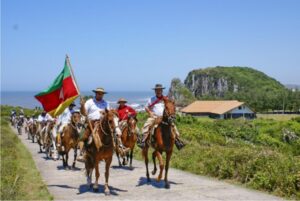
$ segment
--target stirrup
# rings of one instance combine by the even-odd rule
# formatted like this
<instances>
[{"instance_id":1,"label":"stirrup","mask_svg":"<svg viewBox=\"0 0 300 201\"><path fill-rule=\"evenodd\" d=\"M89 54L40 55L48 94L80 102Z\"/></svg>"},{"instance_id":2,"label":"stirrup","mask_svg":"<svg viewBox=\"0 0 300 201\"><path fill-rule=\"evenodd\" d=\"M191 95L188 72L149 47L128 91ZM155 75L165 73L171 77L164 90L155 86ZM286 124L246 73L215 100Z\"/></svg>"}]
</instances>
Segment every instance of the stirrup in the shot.
<instances>
[{"instance_id":1,"label":"stirrup","mask_svg":"<svg viewBox=\"0 0 300 201\"><path fill-rule=\"evenodd\" d=\"M93 139L91 135L88 137L88 139L87 144L90 145L92 143Z\"/></svg>"},{"instance_id":2,"label":"stirrup","mask_svg":"<svg viewBox=\"0 0 300 201\"><path fill-rule=\"evenodd\" d=\"M184 141L182 141L177 138L176 137L175 142L176 147L179 151L180 150L186 145L182 142Z\"/></svg>"}]
</instances>

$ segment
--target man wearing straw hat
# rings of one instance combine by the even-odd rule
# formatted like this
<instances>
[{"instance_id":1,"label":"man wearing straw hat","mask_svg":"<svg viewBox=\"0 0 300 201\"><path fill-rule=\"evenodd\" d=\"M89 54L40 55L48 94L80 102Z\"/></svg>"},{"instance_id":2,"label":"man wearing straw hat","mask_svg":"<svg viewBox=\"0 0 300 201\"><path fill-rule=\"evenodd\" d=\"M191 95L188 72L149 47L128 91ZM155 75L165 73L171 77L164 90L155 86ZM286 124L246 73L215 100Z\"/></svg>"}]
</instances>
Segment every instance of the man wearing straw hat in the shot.
<instances>
[{"instance_id":1,"label":"man wearing straw hat","mask_svg":"<svg viewBox=\"0 0 300 201\"><path fill-rule=\"evenodd\" d=\"M149 116L144 125L142 130L142 134L143 134L141 143L138 144L139 147L143 148L145 147L145 143L150 132L149 129L155 122L156 118L161 117L163 116L163 112L165 108L164 102L163 99L165 97L163 94L163 89L166 89L160 84L156 84L154 88L153 89L155 92L155 96L149 99L147 105L145 109ZM184 146L183 142L179 139L179 132L175 124L173 125L176 135L175 144L178 150L180 150Z\"/></svg>"},{"instance_id":2,"label":"man wearing straw hat","mask_svg":"<svg viewBox=\"0 0 300 201\"><path fill-rule=\"evenodd\" d=\"M60 147L61 143L61 139L63 132L63 128L70 122L74 107L77 105L74 102L70 104L69 107L66 108L63 113L59 115L56 122L58 126L57 127L57 146Z\"/></svg>"},{"instance_id":3,"label":"man wearing straw hat","mask_svg":"<svg viewBox=\"0 0 300 201\"><path fill-rule=\"evenodd\" d=\"M99 87L92 91L95 93L95 97L88 100L85 102L82 98L81 103L81 112L82 114L87 116L87 117L91 122L92 126L94 126L95 122L100 120L102 118L103 114L102 114L105 110L106 109L110 109L109 103L103 99L105 93L106 95L107 93L103 88ZM117 135L119 148L121 149L120 153L123 153L125 154L130 150L123 146L121 139L120 141L120 138L121 134L120 129L115 129L115 134ZM85 131L84 135L81 139L82 141L87 142L88 145L92 143L92 137L90 127L88 127Z\"/></svg>"},{"instance_id":4,"label":"man wearing straw hat","mask_svg":"<svg viewBox=\"0 0 300 201\"><path fill-rule=\"evenodd\" d=\"M123 130L127 124L127 121L130 116L131 116L135 117L137 114L135 110L131 107L125 104L128 102L124 98L120 98L118 101L119 107L118 106L117 110L119 117L119 126L121 130ZM136 132L139 133L138 127L136 127Z\"/></svg>"}]
</instances>

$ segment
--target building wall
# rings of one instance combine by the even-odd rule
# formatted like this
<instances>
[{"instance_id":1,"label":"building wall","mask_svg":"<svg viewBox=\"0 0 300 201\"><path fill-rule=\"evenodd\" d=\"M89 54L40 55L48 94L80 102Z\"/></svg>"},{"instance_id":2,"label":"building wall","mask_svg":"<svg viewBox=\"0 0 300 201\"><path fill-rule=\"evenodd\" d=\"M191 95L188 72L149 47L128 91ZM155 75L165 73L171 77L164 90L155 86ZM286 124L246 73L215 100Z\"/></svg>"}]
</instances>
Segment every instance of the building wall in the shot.
<instances>
[{"instance_id":1,"label":"building wall","mask_svg":"<svg viewBox=\"0 0 300 201\"><path fill-rule=\"evenodd\" d=\"M238 107L226 113L239 114L244 114L242 113L248 114L246 113L250 114L254 113L250 108L245 105L241 105L243 106L240 106L240 108Z\"/></svg>"}]
</instances>

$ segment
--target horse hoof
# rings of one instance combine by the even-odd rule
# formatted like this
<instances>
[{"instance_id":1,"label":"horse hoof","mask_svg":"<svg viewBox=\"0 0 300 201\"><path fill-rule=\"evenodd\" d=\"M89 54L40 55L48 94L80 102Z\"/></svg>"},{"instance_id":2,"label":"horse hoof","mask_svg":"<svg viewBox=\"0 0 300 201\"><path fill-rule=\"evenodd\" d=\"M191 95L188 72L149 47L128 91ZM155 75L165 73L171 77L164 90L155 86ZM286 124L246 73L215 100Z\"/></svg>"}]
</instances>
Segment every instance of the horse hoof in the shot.
<instances>
[{"instance_id":1,"label":"horse hoof","mask_svg":"<svg viewBox=\"0 0 300 201\"><path fill-rule=\"evenodd\" d=\"M151 180L150 178L147 178L147 181L148 183L152 181Z\"/></svg>"},{"instance_id":2,"label":"horse hoof","mask_svg":"<svg viewBox=\"0 0 300 201\"><path fill-rule=\"evenodd\" d=\"M151 172L153 176L154 175L156 174L156 170L154 170Z\"/></svg>"},{"instance_id":3,"label":"horse hoof","mask_svg":"<svg viewBox=\"0 0 300 201\"><path fill-rule=\"evenodd\" d=\"M94 192L98 192L99 190L99 189L98 185L93 184L95 185L93 185L93 190Z\"/></svg>"},{"instance_id":4,"label":"horse hoof","mask_svg":"<svg viewBox=\"0 0 300 201\"><path fill-rule=\"evenodd\" d=\"M104 192L105 196L106 196L110 195L110 191L109 190L105 190Z\"/></svg>"},{"instance_id":5,"label":"horse hoof","mask_svg":"<svg viewBox=\"0 0 300 201\"><path fill-rule=\"evenodd\" d=\"M162 181L160 180L162 179L158 177L156 180L158 182Z\"/></svg>"},{"instance_id":6,"label":"horse hoof","mask_svg":"<svg viewBox=\"0 0 300 201\"><path fill-rule=\"evenodd\" d=\"M165 187L166 189L170 189L170 184L169 183L165 183Z\"/></svg>"}]
</instances>

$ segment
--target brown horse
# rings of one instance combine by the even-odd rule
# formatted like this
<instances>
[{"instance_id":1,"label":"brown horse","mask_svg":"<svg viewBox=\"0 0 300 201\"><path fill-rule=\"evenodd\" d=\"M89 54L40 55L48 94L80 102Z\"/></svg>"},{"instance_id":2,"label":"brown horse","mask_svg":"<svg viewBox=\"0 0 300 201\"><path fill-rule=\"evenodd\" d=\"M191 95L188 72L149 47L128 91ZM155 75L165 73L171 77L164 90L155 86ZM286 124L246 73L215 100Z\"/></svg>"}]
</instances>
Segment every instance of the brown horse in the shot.
<instances>
[{"instance_id":1,"label":"brown horse","mask_svg":"<svg viewBox=\"0 0 300 201\"><path fill-rule=\"evenodd\" d=\"M37 142L39 146L40 150L40 153L42 153L43 139L43 132L45 132L46 128L46 124L48 124L44 121L40 122L38 122L37 125L37 129L36 136Z\"/></svg>"},{"instance_id":2,"label":"brown horse","mask_svg":"<svg viewBox=\"0 0 300 201\"><path fill-rule=\"evenodd\" d=\"M29 128L28 129L30 137L31 137L32 143L34 143L34 138L36 134L37 130L37 124L35 119L30 125L29 123Z\"/></svg>"},{"instance_id":3,"label":"brown horse","mask_svg":"<svg viewBox=\"0 0 300 201\"><path fill-rule=\"evenodd\" d=\"M117 152L116 150L117 159L118 157L119 166L127 164L130 157L130 168L132 168L132 164L133 152L137 139L137 121L136 117L132 116L129 116L127 120L126 125L122 130L122 134L121 139L124 146L130 148L130 153L127 153L127 158L124 157L123 159L123 163L121 163L118 150Z\"/></svg>"},{"instance_id":4,"label":"brown horse","mask_svg":"<svg viewBox=\"0 0 300 201\"><path fill-rule=\"evenodd\" d=\"M173 150L173 148L175 141L175 135L173 127L174 122L176 118L176 113L174 101L164 98L165 110L164 108L163 117L157 120L158 127L155 128L153 138L151 144L152 148L154 148L154 152L152 153L152 157L154 165L154 168L151 175L155 175L157 170L156 165L156 156L159 161L160 171L157 179L158 183L162 177L164 166L162 155L164 151L166 154L165 177L164 175L165 188L170 188L168 180L168 174L169 164ZM147 181L150 182L149 172L148 167L148 152L149 146L147 142L143 151L143 155L145 159L146 171ZM148 138L151 136L150 134Z\"/></svg>"},{"instance_id":5,"label":"brown horse","mask_svg":"<svg viewBox=\"0 0 300 201\"><path fill-rule=\"evenodd\" d=\"M51 148L53 145L52 146L53 140L53 133L55 129L54 130L55 122L53 121L48 121L48 123L46 124L48 124L46 128L42 134L43 146L45 150L46 158L48 158L52 157L52 152ZM56 160L56 158L53 159Z\"/></svg>"},{"instance_id":6,"label":"brown horse","mask_svg":"<svg viewBox=\"0 0 300 201\"><path fill-rule=\"evenodd\" d=\"M59 150L58 149L60 155L62 155L63 167L65 168L69 168L68 163L69 152L71 148L74 150L74 160L72 166L72 168L75 168L76 161L77 155L77 149L81 130L83 126L81 123L81 117L80 113L74 112L71 117L71 121L68 125L63 128L63 134L60 145L61 144L62 145Z\"/></svg>"},{"instance_id":7,"label":"brown horse","mask_svg":"<svg viewBox=\"0 0 300 201\"><path fill-rule=\"evenodd\" d=\"M92 144L86 147L86 158L85 165L87 177L87 183L91 188L92 174L94 168L95 170L95 182L93 186L93 191L98 191L98 182L100 174L99 171L99 162L104 159L105 163L105 183L104 192L107 196L110 193L108 185L109 171L112 160L113 153L114 147L114 140L113 133L116 127L114 121L115 111L111 110L106 110L101 120L95 123L95 127L94 130L99 137L101 141L102 146L98 149L94 139Z\"/></svg>"}]
</instances>

